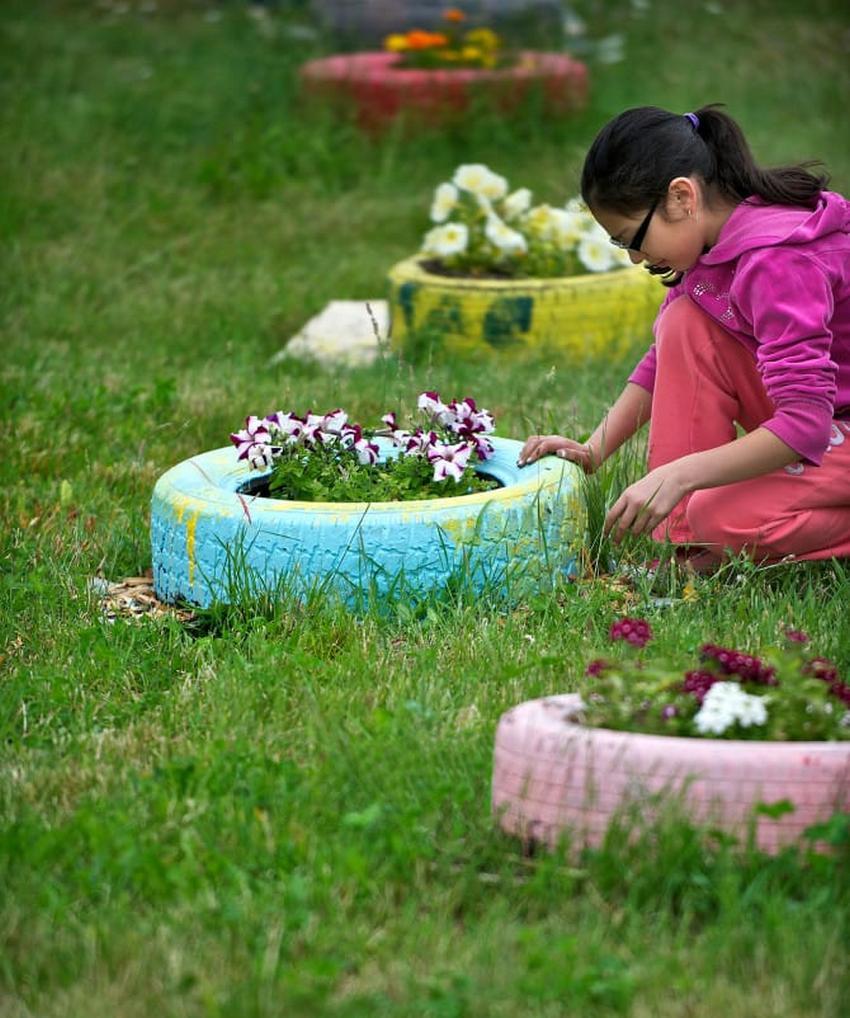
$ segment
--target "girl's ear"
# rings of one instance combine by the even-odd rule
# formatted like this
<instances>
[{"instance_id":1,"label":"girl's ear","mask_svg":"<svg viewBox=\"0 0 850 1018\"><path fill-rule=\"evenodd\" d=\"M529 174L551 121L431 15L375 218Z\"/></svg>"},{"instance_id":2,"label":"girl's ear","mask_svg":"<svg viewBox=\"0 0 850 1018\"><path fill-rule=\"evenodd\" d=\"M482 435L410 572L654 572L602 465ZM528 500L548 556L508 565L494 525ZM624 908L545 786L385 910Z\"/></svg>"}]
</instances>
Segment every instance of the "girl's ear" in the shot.
<instances>
[{"instance_id":1,"label":"girl's ear","mask_svg":"<svg viewBox=\"0 0 850 1018\"><path fill-rule=\"evenodd\" d=\"M694 216L697 212L700 193L699 186L693 178L681 176L673 179L668 186L668 209L673 213L680 212L684 216Z\"/></svg>"}]
</instances>

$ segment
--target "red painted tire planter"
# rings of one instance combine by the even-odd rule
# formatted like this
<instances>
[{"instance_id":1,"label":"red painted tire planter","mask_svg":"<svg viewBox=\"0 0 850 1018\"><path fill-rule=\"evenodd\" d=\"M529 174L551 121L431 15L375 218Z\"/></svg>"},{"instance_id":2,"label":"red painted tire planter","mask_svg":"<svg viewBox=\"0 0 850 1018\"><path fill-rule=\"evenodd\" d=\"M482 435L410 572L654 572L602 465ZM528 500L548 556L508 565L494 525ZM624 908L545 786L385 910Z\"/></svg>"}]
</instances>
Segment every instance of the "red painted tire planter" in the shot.
<instances>
[{"instance_id":1,"label":"red painted tire planter","mask_svg":"<svg viewBox=\"0 0 850 1018\"><path fill-rule=\"evenodd\" d=\"M302 84L307 93L354 104L359 125L367 129L384 128L401 113L408 113L433 125L466 112L473 97L484 96L505 113L513 110L534 90L540 89L548 112L560 114L580 109L587 103L588 77L586 66L563 53L523 51L514 65L500 69L407 69L398 67L399 55L387 52L366 52L336 55L306 62L300 69Z\"/></svg>"},{"instance_id":2,"label":"red painted tire planter","mask_svg":"<svg viewBox=\"0 0 850 1018\"><path fill-rule=\"evenodd\" d=\"M580 845L598 845L618 808L659 791L682 796L692 819L718 825L742 837L753 822L758 848L771 854L800 837L807 826L826 820L837 810L850 809L850 742L767 742L655 736L584 727L572 721L580 699L575 693L524 702L501 716L496 733L491 804L502 828L509 833L553 846L563 831L569 830ZM755 805L789 799L796 809L780 817L754 816Z\"/></svg>"}]
</instances>

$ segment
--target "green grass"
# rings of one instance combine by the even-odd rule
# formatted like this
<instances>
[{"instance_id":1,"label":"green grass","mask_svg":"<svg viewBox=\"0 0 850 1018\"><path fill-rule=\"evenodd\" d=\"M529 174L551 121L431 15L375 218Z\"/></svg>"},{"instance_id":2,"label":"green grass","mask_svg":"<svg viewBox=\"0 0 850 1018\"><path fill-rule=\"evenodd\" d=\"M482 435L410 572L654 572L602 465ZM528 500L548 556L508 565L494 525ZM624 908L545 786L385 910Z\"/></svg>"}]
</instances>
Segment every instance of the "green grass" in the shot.
<instances>
[{"instance_id":1,"label":"green grass","mask_svg":"<svg viewBox=\"0 0 850 1018\"><path fill-rule=\"evenodd\" d=\"M850 136L846 130L850 17L840 2L661 5L579 2L593 39L623 33L626 61L592 65L591 106L573 121L503 123L485 115L444 136L392 134L375 142L297 98L295 68L324 46L288 37L282 6L265 34L235 1L214 21L200 1L116 14L95 3L9 1L0 9L0 194L3 453L0 466L0 1008L2 1016L430 1016L440 1018L529 1015L840 1018L850 1005L847 851L819 859L792 852L772 860L674 825L577 860L563 853L531 855L494 830L488 804L494 726L502 711L526 698L581 687L584 660L603 643L610 620L625 609L650 618L662 651L687 655L709 638L759 651L786 622L808 631L822 653L850 669L850 571L840 563L758 570L741 562L695 584L696 601L684 601L676 577L664 591L588 578L512 608L457 597L355 618L330 604L238 605L195 622L106 623L87 585L95 573L117 579L149 567L148 504L155 478L178 460L221 443L247 412L292 406L343 406L368 419L428 388L477 398L497 415L502 435L589 430L629 373L629 362L568 365L546 357L505 372L499 364L386 365L352 370L266 362L328 299L380 297L387 266L416 247L433 187L461 161L483 161L553 202L574 193L582 155L599 124L623 107L654 102L681 110L725 100L765 164L822 157L838 189L850 190Z\"/></svg>"}]
</instances>

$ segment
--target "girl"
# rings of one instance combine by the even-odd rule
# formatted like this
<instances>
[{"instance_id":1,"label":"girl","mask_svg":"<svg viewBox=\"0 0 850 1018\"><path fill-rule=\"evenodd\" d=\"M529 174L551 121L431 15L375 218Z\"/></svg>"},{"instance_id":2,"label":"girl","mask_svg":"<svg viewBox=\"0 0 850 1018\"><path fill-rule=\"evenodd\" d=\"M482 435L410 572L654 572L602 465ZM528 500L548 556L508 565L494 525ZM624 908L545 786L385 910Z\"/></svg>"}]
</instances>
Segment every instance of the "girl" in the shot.
<instances>
[{"instance_id":1,"label":"girl","mask_svg":"<svg viewBox=\"0 0 850 1018\"><path fill-rule=\"evenodd\" d=\"M648 473L620 495L606 516L606 530L618 542L624 535L651 531L653 539L702 549L693 559L698 568L720 563L725 551L747 551L762 562L794 556L806 560L850 555L850 203L802 165L766 170L756 165L739 126L714 104L681 116L652 106L628 110L603 127L589 151L582 172L582 197L614 243L670 286L655 323L655 342L632 373L622 393L585 445L558 435L529 437L519 456L520 466L553 452L592 471L649 420Z\"/></svg>"}]
</instances>

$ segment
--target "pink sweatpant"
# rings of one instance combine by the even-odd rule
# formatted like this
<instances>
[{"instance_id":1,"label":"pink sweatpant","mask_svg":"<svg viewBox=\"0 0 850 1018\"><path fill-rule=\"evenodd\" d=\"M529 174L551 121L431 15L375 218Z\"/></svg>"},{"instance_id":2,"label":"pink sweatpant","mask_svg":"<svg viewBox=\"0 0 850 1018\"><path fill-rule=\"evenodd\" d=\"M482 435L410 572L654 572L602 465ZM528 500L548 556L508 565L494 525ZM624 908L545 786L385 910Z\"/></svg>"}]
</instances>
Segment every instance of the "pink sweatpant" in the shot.
<instances>
[{"instance_id":1,"label":"pink sweatpant","mask_svg":"<svg viewBox=\"0 0 850 1018\"><path fill-rule=\"evenodd\" d=\"M745 550L759 561L774 561L792 556L803 560L850 556L850 422L833 422L830 443L821 466L796 463L751 480L697 491L683 499L667 519L652 532L654 540L703 546L718 554ZM684 295L671 303L661 316L656 331L657 368L649 436L649 466L650 470L690 453L712 449L736 438L735 421L748 433L773 414L773 406L765 390L750 351Z\"/></svg>"}]
</instances>

